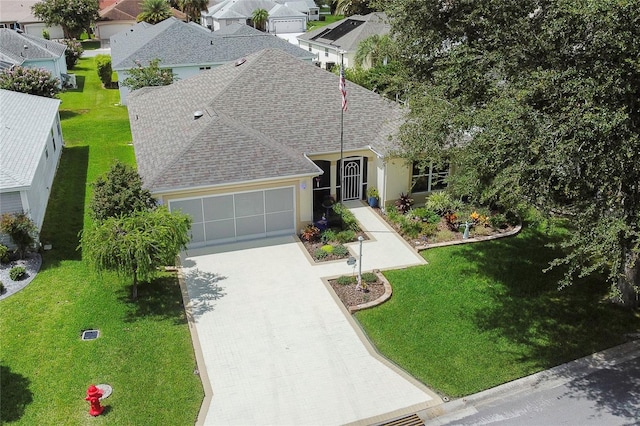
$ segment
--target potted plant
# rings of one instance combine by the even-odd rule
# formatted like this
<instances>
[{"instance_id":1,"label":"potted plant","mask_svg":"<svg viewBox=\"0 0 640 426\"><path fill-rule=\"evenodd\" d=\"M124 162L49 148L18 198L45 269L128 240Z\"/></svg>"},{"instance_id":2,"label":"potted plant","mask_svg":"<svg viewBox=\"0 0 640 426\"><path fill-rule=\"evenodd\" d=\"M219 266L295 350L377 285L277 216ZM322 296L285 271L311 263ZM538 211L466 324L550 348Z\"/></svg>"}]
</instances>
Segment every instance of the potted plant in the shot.
<instances>
[{"instance_id":1,"label":"potted plant","mask_svg":"<svg viewBox=\"0 0 640 426\"><path fill-rule=\"evenodd\" d=\"M370 207L374 208L378 206L379 195L378 190L374 187L369 187L367 190L368 203Z\"/></svg>"}]
</instances>

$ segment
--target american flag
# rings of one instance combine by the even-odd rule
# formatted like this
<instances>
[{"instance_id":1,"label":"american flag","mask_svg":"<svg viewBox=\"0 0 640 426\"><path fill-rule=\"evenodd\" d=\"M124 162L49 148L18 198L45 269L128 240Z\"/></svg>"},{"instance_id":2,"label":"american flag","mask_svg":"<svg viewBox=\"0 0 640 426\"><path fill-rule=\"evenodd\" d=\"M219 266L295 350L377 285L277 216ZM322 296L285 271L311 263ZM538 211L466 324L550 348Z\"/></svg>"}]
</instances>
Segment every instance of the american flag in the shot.
<instances>
[{"instance_id":1,"label":"american flag","mask_svg":"<svg viewBox=\"0 0 640 426\"><path fill-rule=\"evenodd\" d=\"M346 82L344 74L344 69L341 65L340 71L339 88L341 93L342 105L342 109L343 111L347 111L347 97L346 86Z\"/></svg>"}]
</instances>

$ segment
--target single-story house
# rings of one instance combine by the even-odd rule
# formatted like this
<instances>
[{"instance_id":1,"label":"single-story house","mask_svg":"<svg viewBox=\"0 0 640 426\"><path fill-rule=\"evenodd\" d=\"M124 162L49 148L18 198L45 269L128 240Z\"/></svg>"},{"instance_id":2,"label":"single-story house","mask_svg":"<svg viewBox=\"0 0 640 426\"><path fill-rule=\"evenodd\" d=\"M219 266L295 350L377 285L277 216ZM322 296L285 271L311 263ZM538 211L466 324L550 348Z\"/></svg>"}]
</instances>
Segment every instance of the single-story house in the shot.
<instances>
[{"instance_id":1,"label":"single-story house","mask_svg":"<svg viewBox=\"0 0 640 426\"><path fill-rule=\"evenodd\" d=\"M43 30L47 31L51 39L62 39L64 36L62 28L58 25L51 27L48 26L38 18L33 15L32 10L32 6L41 1L39 0L0 0L0 28L5 28L22 31L26 34L36 37L43 38Z\"/></svg>"},{"instance_id":2,"label":"single-story house","mask_svg":"<svg viewBox=\"0 0 640 426\"><path fill-rule=\"evenodd\" d=\"M43 68L49 71L63 83L68 80L65 54L66 46L63 44L15 31L10 29L2 28L0 31L0 60L15 65L33 68Z\"/></svg>"},{"instance_id":3,"label":"single-story house","mask_svg":"<svg viewBox=\"0 0 640 426\"><path fill-rule=\"evenodd\" d=\"M273 35L266 34L243 24L230 25L219 31L213 32L195 23L185 23L173 18L168 19L155 25L140 23L112 37L111 42L112 68L117 72L119 81L124 81L128 70L136 66L138 60L145 67L151 60L160 59L160 68L170 69L176 74L179 80L183 80L213 67L237 60L252 53L268 48L281 49L303 60L311 61L313 57L310 53ZM122 104L126 104L130 89L120 83L119 87Z\"/></svg>"},{"instance_id":4,"label":"single-story house","mask_svg":"<svg viewBox=\"0 0 640 426\"><path fill-rule=\"evenodd\" d=\"M273 0L225 0L210 7L201 13L201 24L206 27L214 31L220 30L226 26L236 23L253 26L252 15L255 10L262 9L266 10L269 16L266 25L266 31L273 34L292 33L302 33L306 30L308 15L293 9L283 4Z\"/></svg>"},{"instance_id":5,"label":"single-story house","mask_svg":"<svg viewBox=\"0 0 640 426\"><path fill-rule=\"evenodd\" d=\"M389 155L393 137L403 120L404 114L400 106L362 87L347 83L347 111L343 112L337 76L279 50L259 51L235 63L229 63L168 86L143 88L130 94L128 108L138 169L144 184L158 200L172 211L181 210L193 218L191 247L300 232L303 226L321 218L330 200L364 200L368 188L377 187L383 204L398 198L401 192L408 192L415 180L410 164ZM309 96L308 87L316 87L323 96ZM343 122L343 136L341 144L341 118Z\"/></svg>"},{"instance_id":6,"label":"single-story house","mask_svg":"<svg viewBox=\"0 0 640 426\"><path fill-rule=\"evenodd\" d=\"M308 21L318 21L320 18L320 9L314 0L276 0L277 2L282 3L286 6L293 10L303 13L307 15Z\"/></svg>"},{"instance_id":7,"label":"single-story house","mask_svg":"<svg viewBox=\"0 0 640 426\"><path fill-rule=\"evenodd\" d=\"M329 70L344 61L344 67L353 67L355 63L355 56L359 43L365 39L376 34L382 36L390 33L391 28L385 13L381 12L374 12L367 15L354 15L328 25L297 36L300 47L313 53L320 64L321 68Z\"/></svg>"},{"instance_id":8,"label":"single-story house","mask_svg":"<svg viewBox=\"0 0 640 426\"><path fill-rule=\"evenodd\" d=\"M30 216L39 230L41 230L52 185L64 144L58 110L61 101L59 100L0 89L0 104L2 108L0 134L0 214L24 212ZM6 245L9 237L2 236L2 243Z\"/></svg>"},{"instance_id":9,"label":"single-story house","mask_svg":"<svg viewBox=\"0 0 640 426\"><path fill-rule=\"evenodd\" d=\"M142 11L142 0L118 0L114 2L104 2L100 4L105 6L99 10L99 17L95 24L95 37L100 40L102 47L109 47L110 38L114 35L119 33L137 24L137 17ZM174 18L184 21L188 20L186 14L174 8L170 8Z\"/></svg>"}]
</instances>

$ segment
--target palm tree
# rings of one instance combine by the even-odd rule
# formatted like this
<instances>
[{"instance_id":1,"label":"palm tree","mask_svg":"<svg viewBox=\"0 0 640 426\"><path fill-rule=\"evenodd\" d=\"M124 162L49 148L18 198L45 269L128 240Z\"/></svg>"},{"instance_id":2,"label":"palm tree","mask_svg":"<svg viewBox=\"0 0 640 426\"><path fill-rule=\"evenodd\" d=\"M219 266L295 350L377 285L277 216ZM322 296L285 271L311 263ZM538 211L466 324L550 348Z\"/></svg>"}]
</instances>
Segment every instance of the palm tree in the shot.
<instances>
[{"instance_id":1,"label":"palm tree","mask_svg":"<svg viewBox=\"0 0 640 426\"><path fill-rule=\"evenodd\" d=\"M387 34L382 36L375 34L360 42L356 51L355 58L354 57L356 66L361 66L367 61L372 68L379 65L386 65L387 63L395 58L395 45L391 37Z\"/></svg>"},{"instance_id":2,"label":"palm tree","mask_svg":"<svg viewBox=\"0 0 640 426\"><path fill-rule=\"evenodd\" d=\"M151 24L155 24L164 20L172 16L170 6L167 0L144 0L142 4L142 11L137 17L137 21L139 22L143 21Z\"/></svg>"},{"instance_id":3,"label":"palm tree","mask_svg":"<svg viewBox=\"0 0 640 426\"><path fill-rule=\"evenodd\" d=\"M372 7L369 5L370 1L368 0L334 0L335 6L336 4L335 14L349 16L356 14L365 15L374 11Z\"/></svg>"},{"instance_id":4,"label":"palm tree","mask_svg":"<svg viewBox=\"0 0 640 426\"><path fill-rule=\"evenodd\" d=\"M264 31L264 25L267 21L269 16L267 10L263 9L257 9L253 11L252 16L252 20L255 28L260 29L258 30Z\"/></svg>"},{"instance_id":5,"label":"palm tree","mask_svg":"<svg viewBox=\"0 0 640 426\"><path fill-rule=\"evenodd\" d=\"M208 0L179 0L179 4L180 10L186 14L189 21L200 22L201 11L206 11L208 6Z\"/></svg>"}]
</instances>

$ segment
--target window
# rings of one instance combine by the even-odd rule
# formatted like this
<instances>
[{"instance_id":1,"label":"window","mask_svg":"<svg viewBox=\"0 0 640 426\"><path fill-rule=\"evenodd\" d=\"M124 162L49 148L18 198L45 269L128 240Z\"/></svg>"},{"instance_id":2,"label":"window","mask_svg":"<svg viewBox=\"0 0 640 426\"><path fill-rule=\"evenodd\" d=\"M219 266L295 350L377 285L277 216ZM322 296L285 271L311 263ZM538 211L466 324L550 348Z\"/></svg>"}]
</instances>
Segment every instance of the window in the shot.
<instances>
[{"instance_id":1,"label":"window","mask_svg":"<svg viewBox=\"0 0 640 426\"><path fill-rule=\"evenodd\" d=\"M49 158L48 149L45 148L45 156L47 160Z\"/></svg>"},{"instance_id":2,"label":"window","mask_svg":"<svg viewBox=\"0 0 640 426\"><path fill-rule=\"evenodd\" d=\"M204 70L210 70L211 68L211 66L207 66L203 67L199 67L199 70L203 71Z\"/></svg>"},{"instance_id":3,"label":"window","mask_svg":"<svg viewBox=\"0 0 640 426\"><path fill-rule=\"evenodd\" d=\"M329 55L328 48L324 48L325 57L328 57Z\"/></svg>"},{"instance_id":4,"label":"window","mask_svg":"<svg viewBox=\"0 0 640 426\"><path fill-rule=\"evenodd\" d=\"M414 161L412 171L412 182L411 193L422 192L429 192L437 190L444 189L446 186L445 180L449 173L449 166L448 164L441 168L436 168L432 163L424 169L420 168L419 163L415 162Z\"/></svg>"},{"instance_id":5,"label":"window","mask_svg":"<svg viewBox=\"0 0 640 426\"><path fill-rule=\"evenodd\" d=\"M308 46L308 51L311 52L312 52L312 47L310 43Z\"/></svg>"}]
</instances>

